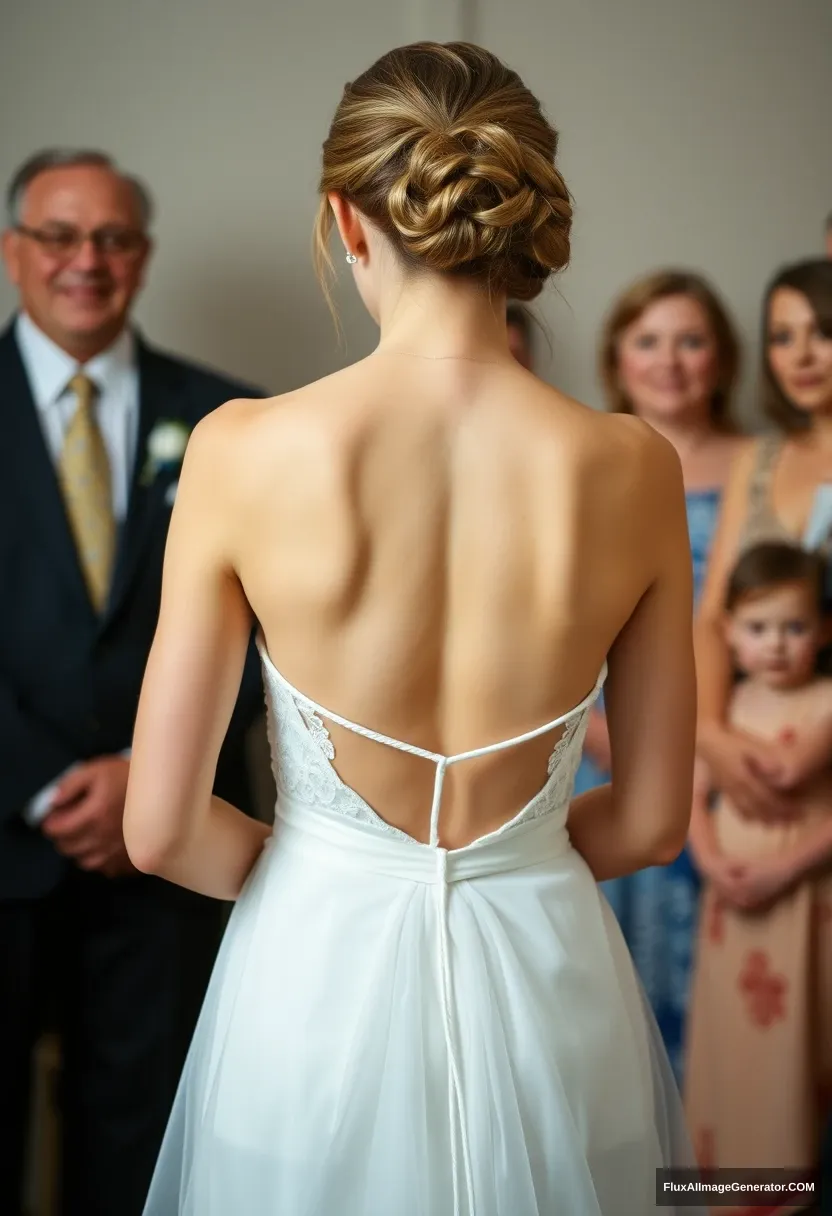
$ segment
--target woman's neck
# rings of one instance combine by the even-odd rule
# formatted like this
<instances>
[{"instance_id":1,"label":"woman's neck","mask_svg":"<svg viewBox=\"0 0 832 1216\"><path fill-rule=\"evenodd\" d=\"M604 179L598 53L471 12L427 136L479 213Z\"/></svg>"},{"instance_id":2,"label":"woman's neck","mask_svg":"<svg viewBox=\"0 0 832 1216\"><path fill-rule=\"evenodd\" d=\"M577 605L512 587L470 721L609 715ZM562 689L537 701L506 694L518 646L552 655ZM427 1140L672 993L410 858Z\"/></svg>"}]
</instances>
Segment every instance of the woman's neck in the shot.
<instances>
[{"instance_id":1,"label":"woman's neck","mask_svg":"<svg viewBox=\"0 0 832 1216\"><path fill-rule=\"evenodd\" d=\"M407 355L433 361L454 360L484 363L513 361L509 347L506 322L506 301L504 296L488 294L478 282L435 275L404 278L396 289L385 292L379 308L381 335L377 353Z\"/></svg>"}]
</instances>

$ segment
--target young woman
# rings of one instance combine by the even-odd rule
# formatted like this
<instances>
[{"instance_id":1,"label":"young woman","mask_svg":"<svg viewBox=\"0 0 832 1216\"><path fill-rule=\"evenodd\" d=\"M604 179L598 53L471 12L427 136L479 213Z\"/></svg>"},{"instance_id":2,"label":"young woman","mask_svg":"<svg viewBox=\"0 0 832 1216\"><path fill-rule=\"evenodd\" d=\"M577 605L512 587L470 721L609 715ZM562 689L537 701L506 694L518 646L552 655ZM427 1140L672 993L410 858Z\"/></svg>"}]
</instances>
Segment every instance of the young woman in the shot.
<instances>
[{"instance_id":1,"label":"young woman","mask_svg":"<svg viewBox=\"0 0 832 1216\"><path fill-rule=\"evenodd\" d=\"M763 304L764 411L776 430L757 442L738 459L726 496L697 619L696 646L699 693L699 747L717 786L740 812L751 817L787 818L792 814L794 789L831 761L823 752L800 755L768 741L761 743L731 728L726 719L732 679L732 665L723 627L724 600L729 574L742 550L764 540L791 540L828 552L832 533L832 261L810 261L791 266L777 274L768 287Z\"/></svg>"}]
</instances>

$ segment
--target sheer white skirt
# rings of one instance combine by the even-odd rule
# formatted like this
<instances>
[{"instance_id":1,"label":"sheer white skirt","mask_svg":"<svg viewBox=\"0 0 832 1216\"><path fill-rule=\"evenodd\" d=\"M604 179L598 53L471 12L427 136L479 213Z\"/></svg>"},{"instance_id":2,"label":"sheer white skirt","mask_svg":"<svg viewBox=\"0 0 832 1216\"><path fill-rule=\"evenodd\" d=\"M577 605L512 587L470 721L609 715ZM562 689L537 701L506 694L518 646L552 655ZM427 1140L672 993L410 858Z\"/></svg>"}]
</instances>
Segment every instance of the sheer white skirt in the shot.
<instances>
[{"instance_id":1,"label":"sheer white skirt","mask_svg":"<svg viewBox=\"0 0 832 1216\"><path fill-rule=\"evenodd\" d=\"M678 1093L654 1022L644 1001L617 923L584 863L552 815L446 856L327 811L290 805L284 799L275 831L233 911L194 1039L146 1205L146 1216L634 1216L655 1210L655 1167L692 1164Z\"/></svg>"}]
</instances>

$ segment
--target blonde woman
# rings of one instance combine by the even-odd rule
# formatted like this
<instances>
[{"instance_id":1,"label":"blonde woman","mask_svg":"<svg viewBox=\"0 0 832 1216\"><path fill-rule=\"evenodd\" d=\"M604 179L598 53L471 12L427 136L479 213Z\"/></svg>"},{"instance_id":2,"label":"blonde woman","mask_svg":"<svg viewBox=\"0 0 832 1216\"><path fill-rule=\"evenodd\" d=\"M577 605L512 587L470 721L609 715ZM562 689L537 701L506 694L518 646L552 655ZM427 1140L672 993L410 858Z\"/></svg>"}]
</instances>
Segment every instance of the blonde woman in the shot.
<instances>
[{"instance_id":1,"label":"blonde woman","mask_svg":"<svg viewBox=\"0 0 832 1216\"><path fill-rule=\"evenodd\" d=\"M699 275L683 270L665 268L632 283L614 303L608 315L601 339L600 371L609 410L639 416L674 446L682 468L696 601L701 589L725 486L736 456L750 443L739 435L731 408L739 367L739 344L727 309L712 286ZM699 876L686 850L668 866L650 868L604 884L605 893L617 915L679 1080L683 1073L685 1026L699 901ZM584 756L576 778L577 794L609 780L610 743L601 701L590 714Z\"/></svg>"}]
</instances>

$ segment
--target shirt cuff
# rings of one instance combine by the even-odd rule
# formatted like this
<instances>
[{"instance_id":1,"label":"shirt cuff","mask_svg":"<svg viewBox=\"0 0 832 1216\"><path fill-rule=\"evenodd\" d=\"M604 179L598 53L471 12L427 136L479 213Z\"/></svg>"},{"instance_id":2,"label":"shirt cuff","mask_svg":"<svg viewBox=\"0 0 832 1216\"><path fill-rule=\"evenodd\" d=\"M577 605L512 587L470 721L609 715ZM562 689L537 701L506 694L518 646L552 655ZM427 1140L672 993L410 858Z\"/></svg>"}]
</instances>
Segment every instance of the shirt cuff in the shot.
<instances>
[{"instance_id":1,"label":"shirt cuff","mask_svg":"<svg viewBox=\"0 0 832 1216\"><path fill-rule=\"evenodd\" d=\"M65 770L54 780L48 785L40 790L29 802L24 809L22 817L29 827L38 827L50 812L54 796L60 784L68 774L80 767L80 762L76 762ZM119 756L129 761L132 754L132 747L120 751Z\"/></svg>"},{"instance_id":2,"label":"shirt cuff","mask_svg":"<svg viewBox=\"0 0 832 1216\"><path fill-rule=\"evenodd\" d=\"M51 811L53 799L60 784L68 774L81 766L76 762L59 775L55 780L42 789L27 803L22 816L27 825L34 828L39 826Z\"/></svg>"}]
</instances>

